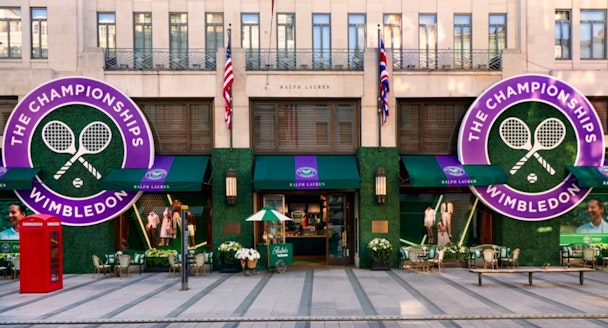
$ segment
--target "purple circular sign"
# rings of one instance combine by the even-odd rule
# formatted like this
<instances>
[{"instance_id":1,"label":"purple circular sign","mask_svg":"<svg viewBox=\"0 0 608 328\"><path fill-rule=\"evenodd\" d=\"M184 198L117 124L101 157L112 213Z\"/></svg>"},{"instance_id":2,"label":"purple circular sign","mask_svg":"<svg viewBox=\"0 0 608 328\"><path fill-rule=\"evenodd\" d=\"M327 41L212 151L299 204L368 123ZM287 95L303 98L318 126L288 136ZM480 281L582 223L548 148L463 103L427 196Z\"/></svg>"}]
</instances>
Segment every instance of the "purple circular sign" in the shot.
<instances>
[{"instance_id":1,"label":"purple circular sign","mask_svg":"<svg viewBox=\"0 0 608 328\"><path fill-rule=\"evenodd\" d=\"M488 150L491 142L504 142L515 152L529 151L520 161L507 163L507 167L513 167L507 174L514 175L528 161L543 163L547 172L565 172L565 167L554 167L542 158L542 153L546 154L565 139L567 131L573 131L575 137L576 159L569 165L580 166L601 166L604 160L604 142L601 122L596 112L585 96L566 83L551 76L528 74L511 77L501 81L492 86L476 99L466 113L460 128L458 147L459 159L463 165L488 165L502 163L491 162ZM471 190L489 207L502 214L516 219L534 221L549 219L560 215L572 209L584 199L591 189L580 187L575 179L569 173L559 184L539 192L526 192L509 185L471 186ZM564 122L548 114L535 130L530 128L525 121L518 118L502 116L509 108L527 102L531 103L538 102L551 107L565 117ZM498 135L490 132L494 129L500 129L500 140L490 140ZM529 183L536 183L537 175L532 173L528 177ZM522 138L516 138L524 134L527 138ZM518 134L517 129L525 131Z\"/></svg>"},{"instance_id":2,"label":"purple circular sign","mask_svg":"<svg viewBox=\"0 0 608 328\"><path fill-rule=\"evenodd\" d=\"M154 159L154 146L151 130L142 112L131 99L118 90L102 81L83 77L68 77L51 81L40 86L24 97L14 110L8 120L5 128L2 155L6 167L32 167L32 149L41 143L59 154L66 154L74 156L62 167L41 167L41 171L55 172L55 179L59 179L74 166L81 165L89 170L98 179L109 172L98 172L90 162L93 159L103 157L102 151L112 141L117 140L122 147L122 168L150 168ZM85 197L66 196L48 186L37 176L31 190L15 191L19 198L30 208L37 213L47 213L61 218L63 225L92 225L112 218L120 214L137 200L141 192L110 191L100 190ZM41 126L43 120L53 112L71 105L82 105L101 112L114 131L118 131L120 135L112 134L109 125L100 121L87 122L88 117L84 113L80 119L90 124L83 131L77 133L63 121L59 115L53 116L54 120ZM72 181L65 180L65 184L73 184L75 189L82 186L82 179L77 178ZM82 154L88 154L88 160ZM70 141L71 147L66 146Z\"/></svg>"}]
</instances>

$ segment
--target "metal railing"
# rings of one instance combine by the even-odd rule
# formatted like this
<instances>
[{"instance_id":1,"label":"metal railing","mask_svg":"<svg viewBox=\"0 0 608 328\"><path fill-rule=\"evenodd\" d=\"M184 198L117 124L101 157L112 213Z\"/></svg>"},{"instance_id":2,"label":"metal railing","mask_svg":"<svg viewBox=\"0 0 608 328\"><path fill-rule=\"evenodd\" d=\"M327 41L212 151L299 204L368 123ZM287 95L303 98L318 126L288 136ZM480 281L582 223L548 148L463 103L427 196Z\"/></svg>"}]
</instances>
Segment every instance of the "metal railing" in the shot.
<instances>
[{"instance_id":1,"label":"metal railing","mask_svg":"<svg viewBox=\"0 0 608 328\"><path fill-rule=\"evenodd\" d=\"M173 50L169 49L157 49L159 48L141 50L135 49L120 48L118 49L104 49L104 56L105 62L104 69L107 71L152 71L214 71L216 68L216 50L208 51L204 49Z\"/></svg>"},{"instance_id":2,"label":"metal railing","mask_svg":"<svg viewBox=\"0 0 608 328\"><path fill-rule=\"evenodd\" d=\"M393 71L432 71L436 70L443 71L498 71L502 70L501 59L501 54L496 54L496 52L488 50L472 50L468 51L462 50L453 50L449 49L445 50L440 49L436 50L410 50L392 49L393 59Z\"/></svg>"},{"instance_id":3,"label":"metal railing","mask_svg":"<svg viewBox=\"0 0 608 328\"><path fill-rule=\"evenodd\" d=\"M309 49L286 50L256 49L254 50L246 49L246 70L249 71L363 71L363 65L364 53L361 51L355 51L344 49L321 50Z\"/></svg>"},{"instance_id":4,"label":"metal railing","mask_svg":"<svg viewBox=\"0 0 608 328\"><path fill-rule=\"evenodd\" d=\"M246 50L246 71L363 71L364 52L344 49L321 50L307 49L299 49L291 51L271 49ZM217 69L216 50L196 49L190 49L186 51L180 51L156 48L143 50L120 48L118 49L104 49L105 64L103 68L107 71L213 71ZM403 49L392 49L393 71L502 71L501 55L489 50L473 50L469 51L455 50L435 50L431 51Z\"/></svg>"}]
</instances>

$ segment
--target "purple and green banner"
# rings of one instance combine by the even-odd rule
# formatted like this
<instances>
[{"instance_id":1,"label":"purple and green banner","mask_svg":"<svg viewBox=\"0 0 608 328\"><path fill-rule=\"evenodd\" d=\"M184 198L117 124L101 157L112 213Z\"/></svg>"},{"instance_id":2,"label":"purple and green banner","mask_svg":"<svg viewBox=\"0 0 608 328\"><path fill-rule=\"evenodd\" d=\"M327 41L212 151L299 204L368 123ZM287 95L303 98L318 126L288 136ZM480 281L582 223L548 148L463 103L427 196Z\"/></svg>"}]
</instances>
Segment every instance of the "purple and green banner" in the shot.
<instances>
[{"instance_id":1,"label":"purple and green banner","mask_svg":"<svg viewBox=\"0 0 608 328\"><path fill-rule=\"evenodd\" d=\"M409 176L410 185L413 187L444 187L480 186L506 183L506 175L501 169L494 165L462 165L456 156L444 155L433 156L417 155L403 155L402 159Z\"/></svg>"},{"instance_id":2,"label":"purple and green banner","mask_svg":"<svg viewBox=\"0 0 608 328\"><path fill-rule=\"evenodd\" d=\"M175 192L198 191L202 189L203 178L208 164L209 156L155 156L155 161L151 168L147 169L113 169L101 182L101 187L107 190L141 191L150 192Z\"/></svg>"},{"instance_id":3,"label":"purple and green banner","mask_svg":"<svg viewBox=\"0 0 608 328\"><path fill-rule=\"evenodd\" d=\"M327 156L257 156L255 163L254 177L253 181L255 190L304 190L327 189L360 189L360 178L355 156Z\"/></svg>"}]
</instances>

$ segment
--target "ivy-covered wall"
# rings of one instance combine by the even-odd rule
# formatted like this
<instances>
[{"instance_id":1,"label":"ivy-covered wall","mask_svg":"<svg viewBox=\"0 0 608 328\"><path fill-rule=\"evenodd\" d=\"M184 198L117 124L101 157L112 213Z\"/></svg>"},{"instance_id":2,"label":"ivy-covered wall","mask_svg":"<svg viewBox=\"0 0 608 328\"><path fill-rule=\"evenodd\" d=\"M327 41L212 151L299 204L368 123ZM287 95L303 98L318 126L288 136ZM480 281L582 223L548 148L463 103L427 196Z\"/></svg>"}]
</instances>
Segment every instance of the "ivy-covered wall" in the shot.
<instances>
[{"instance_id":1,"label":"ivy-covered wall","mask_svg":"<svg viewBox=\"0 0 608 328\"><path fill-rule=\"evenodd\" d=\"M358 152L359 170L361 178L361 186L359 194L359 256L359 266L362 268L370 268L370 260L367 248L368 242L376 237L385 238L390 241L395 251L391 265L394 268L397 264L397 256L399 244L400 229L399 210L399 173L400 163L398 148L393 148L361 147ZM379 167L384 167L386 174L387 196L385 204L379 204L376 202L375 191L375 180L376 172ZM372 233L372 222L375 220L388 220L388 233Z\"/></svg>"},{"instance_id":2,"label":"ivy-covered wall","mask_svg":"<svg viewBox=\"0 0 608 328\"><path fill-rule=\"evenodd\" d=\"M519 247L521 251L519 260L519 264L523 266L538 266L548 262L552 265L559 265L559 251L560 223L558 218L548 220L536 221L526 221L518 220L499 215L497 219L496 236L496 243L514 249Z\"/></svg>"},{"instance_id":3,"label":"ivy-covered wall","mask_svg":"<svg viewBox=\"0 0 608 328\"><path fill-rule=\"evenodd\" d=\"M62 225L64 273L93 273L92 255L95 254L103 259L105 254L115 251L114 243L115 227L115 220L109 220L102 223L89 226L80 226L76 227Z\"/></svg>"},{"instance_id":4,"label":"ivy-covered wall","mask_svg":"<svg viewBox=\"0 0 608 328\"><path fill-rule=\"evenodd\" d=\"M252 190L253 172L253 153L251 148L235 148L231 149L221 148L215 148L212 152L212 179L213 183L212 194L213 213L212 218L212 229L213 247L215 259L215 263L219 263L217 256L217 247L223 242L227 240L235 240L241 243L245 247L253 247L253 224L244 220L252 214L253 204L253 194ZM237 178L237 197L236 204L232 205L228 205L226 198L225 181L226 172L229 168L233 168L236 172ZM224 229L224 223L236 223L240 224L240 235L225 234Z\"/></svg>"}]
</instances>

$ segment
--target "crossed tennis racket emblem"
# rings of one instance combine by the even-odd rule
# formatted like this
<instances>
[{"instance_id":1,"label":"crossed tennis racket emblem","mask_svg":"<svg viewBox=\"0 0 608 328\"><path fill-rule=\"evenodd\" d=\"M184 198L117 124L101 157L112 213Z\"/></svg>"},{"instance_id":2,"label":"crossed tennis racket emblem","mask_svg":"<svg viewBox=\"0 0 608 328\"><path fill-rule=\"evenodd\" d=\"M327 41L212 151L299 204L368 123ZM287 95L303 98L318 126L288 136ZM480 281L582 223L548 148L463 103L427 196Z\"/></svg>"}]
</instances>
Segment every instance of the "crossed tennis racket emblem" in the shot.
<instances>
[{"instance_id":1,"label":"crossed tennis racket emblem","mask_svg":"<svg viewBox=\"0 0 608 328\"><path fill-rule=\"evenodd\" d=\"M537 152L541 150L550 150L555 148L561 144L565 138L566 130L564 123L556 118L548 118L541 122L536 128L534 132L534 143L531 142L531 133L527 124L520 119L515 117L509 117L500 124L499 131L501 138L506 145L513 149L529 150L510 170L510 174L513 175L526 163L531 156L534 156L547 172L553 176L556 170Z\"/></svg>"},{"instance_id":2,"label":"crossed tennis racket emblem","mask_svg":"<svg viewBox=\"0 0 608 328\"><path fill-rule=\"evenodd\" d=\"M94 154L98 154L108 147L112 138L112 133L108 125L99 121L95 121L88 124L81 132L79 136L79 145L76 149L75 137L74 133L68 125L61 121L54 120L45 124L42 130L42 137L45 144L48 148L56 153L65 153L74 155L55 173L54 178L57 180L63 176L71 167L73 163L77 160L97 179L101 179L101 175L94 166L83 158L84 155Z\"/></svg>"}]
</instances>

